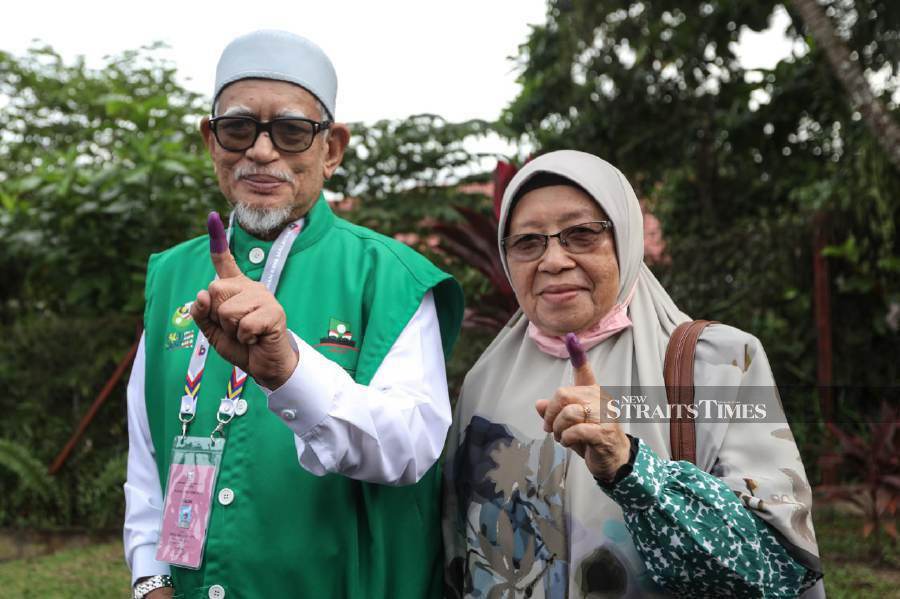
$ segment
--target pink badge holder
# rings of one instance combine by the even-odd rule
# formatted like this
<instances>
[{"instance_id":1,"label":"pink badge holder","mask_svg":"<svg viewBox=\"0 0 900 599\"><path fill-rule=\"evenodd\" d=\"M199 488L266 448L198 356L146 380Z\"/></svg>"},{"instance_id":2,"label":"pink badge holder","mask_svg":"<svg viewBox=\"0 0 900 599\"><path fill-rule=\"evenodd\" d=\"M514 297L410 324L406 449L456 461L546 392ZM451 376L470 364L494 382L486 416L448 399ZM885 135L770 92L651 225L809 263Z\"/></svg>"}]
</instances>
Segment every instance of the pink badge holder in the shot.
<instances>
[{"instance_id":1,"label":"pink badge holder","mask_svg":"<svg viewBox=\"0 0 900 599\"><path fill-rule=\"evenodd\" d=\"M155 559L189 569L198 569L202 562L212 504L212 499L226 440L221 437L205 437L177 436L174 440L167 483L160 536Z\"/></svg>"}]
</instances>

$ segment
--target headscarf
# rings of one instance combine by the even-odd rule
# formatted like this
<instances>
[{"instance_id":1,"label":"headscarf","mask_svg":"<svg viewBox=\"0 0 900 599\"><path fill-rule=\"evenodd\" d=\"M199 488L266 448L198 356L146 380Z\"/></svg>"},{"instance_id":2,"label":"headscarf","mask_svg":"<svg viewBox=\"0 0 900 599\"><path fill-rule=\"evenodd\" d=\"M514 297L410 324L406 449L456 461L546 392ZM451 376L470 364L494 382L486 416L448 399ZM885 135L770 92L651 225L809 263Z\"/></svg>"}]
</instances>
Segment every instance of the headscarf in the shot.
<instances>
[{"instance_id":1,"label":"headscarf","mask_svg":"<svg viewBox=\"0 0 900 599\"><path fill-rule=\"evenodd\" d=\"M530 582L532 597L585 596L595 592L618 592L621 597L651 596L646 569L622 523L621 509L600 490L581 458L555 443L534 411L534 400L552 397L557 388L573 384L571 362L541 351L528 333L528 320L519 312L496 337L466 377L449 437L446 473L445 540L449 575L466 566L480 588L489 588L498 577L520 588L539 574L540 582ZM725 325L708 326L697 346L695 375L696 401L703 399L705 391L721 401L735 400L748 389L762 389L771 423L705 422L697 425L697 466L719 477L775 530L777 538L804 565L818 570L818 554L810 518L811 494L797 449L787 425L763 348L753 336ZM542 173L559 175L574 182L598 203L613 223L620 275L616 304L626 304L632 325L605 339L586 354L600 386L646 395L651 408L666 405L663 366L668 340L676 326L690 318L681 312L643 261L643 220L638 199L623 173L605 161L587 153L567 150L548 153L530 162L517 173L505 191L500 210L498 242L505 272L510 276L502 245L514 200L527 182ZM624 431L637 437L664 460L670 457L669 422L633 421L620 422ZM625 578L614 588L595 589L597 567ZM497 557L504 551L515 552L519 569L511 569ZM546 552L520 558L523 547L547 547ZM473 570L472 559L483 560Z\"/></svg>"},{"instance_id":2,"label":"headscarf","mask_svg":"<svg viewBox=\"0 0 900 599\"><path fill-rule=\"evenodd\" d=\"M663 386L662 365L669 336L680 323L689 320L689 316L680 311L644 262L643 218L639 203L631 185L619 170L604 160L582 151L562 150L546 154L526 164L509 183L501 203L498 232L498 245L505 274L512 284L502 240L506 236L512 209L521 189L533 178L545 173L561 176L575 183L597 202L612 222L619 268L619 286L616 299L617 305L629 305L629 316L633 326L634 343L632 348L621 346L612 360L616 363L629 361L633 352L641 384L645 386Z\"/></svg>"}]
</instances>

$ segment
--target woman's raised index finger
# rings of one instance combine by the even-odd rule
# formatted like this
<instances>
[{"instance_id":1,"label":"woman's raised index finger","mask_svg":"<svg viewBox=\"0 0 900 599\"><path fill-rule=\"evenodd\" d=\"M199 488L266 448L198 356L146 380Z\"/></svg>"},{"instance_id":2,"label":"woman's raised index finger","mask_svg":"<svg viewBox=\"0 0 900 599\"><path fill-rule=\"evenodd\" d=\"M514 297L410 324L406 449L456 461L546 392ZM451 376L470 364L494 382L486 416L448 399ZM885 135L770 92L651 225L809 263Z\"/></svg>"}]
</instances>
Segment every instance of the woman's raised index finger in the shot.
<instances>
[{"instance_id":1,"label":"woman's raised index finger","mask_svg":"<svg viewBox=\"0 0 900 599\"><path fill-rule=\"evenodd\" d=\"M579 386L595 385L596 381L590 366L587 362L586 353L575 333L568 333L565 337L565 342L574 371L574 383Z\"/></svg>"}]
</instances>

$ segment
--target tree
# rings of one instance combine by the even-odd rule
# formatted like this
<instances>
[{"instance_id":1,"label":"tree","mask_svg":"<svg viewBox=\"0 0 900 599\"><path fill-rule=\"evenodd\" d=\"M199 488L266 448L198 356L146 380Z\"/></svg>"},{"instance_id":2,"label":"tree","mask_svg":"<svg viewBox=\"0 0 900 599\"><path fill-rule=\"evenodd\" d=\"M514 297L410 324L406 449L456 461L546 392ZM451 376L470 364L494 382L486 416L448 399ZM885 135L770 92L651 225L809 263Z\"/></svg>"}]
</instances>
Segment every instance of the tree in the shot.
<instances>
[{"instance_id":1,"label":"tree","mask_svg":"<svg viewBox=\"0 0 900 599\"><path fill-rule=\"evenodd\" d=\"M412 232L425 233L428 227L427 219L453 219L457 216L452 208L453 203L469 206L487 205L482 198L460 190L459 185L475 180L482 180L490 176L482 162L485 156L468 150L467 145L494 130L491 124L478 119L453 124L436 115L421 114L395 121L382 120L370 125L353 123L351 141L340 169L328 184L328 189L345 197L358 199L348 214L361 224L374 225L381 232L388 234Z\"/></svg>"},{"instance_id":2,"label":"tree","mask_svg":"<svg viewBox=\"0 0 900 599\"><path fill-rule=\"evenodd\" d=\"M791 0L790 5L802 19L816 43L822 48L832 68L834 75L841 83L854 106L859 109L872 134L896 167L900 169L900 127L891 116L885 105L875 94L855 56L844 43L832 24L824 7L814 0ZM897 10L891 4L883 5L879 7L883 15L885 10ZM854 6L850 4L848 8L854 10Z\"/></svg>"}]
</instances>

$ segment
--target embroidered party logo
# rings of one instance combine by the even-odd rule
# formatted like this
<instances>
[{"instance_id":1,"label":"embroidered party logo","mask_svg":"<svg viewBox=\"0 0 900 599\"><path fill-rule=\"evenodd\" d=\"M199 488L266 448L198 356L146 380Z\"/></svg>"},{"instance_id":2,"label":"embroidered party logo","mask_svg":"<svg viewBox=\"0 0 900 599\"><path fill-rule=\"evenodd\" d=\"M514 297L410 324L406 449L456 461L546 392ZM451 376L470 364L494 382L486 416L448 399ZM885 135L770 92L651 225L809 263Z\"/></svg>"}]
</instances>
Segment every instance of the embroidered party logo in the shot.
<instances>
[{"instance_id":1,"label":"embroidered party logo","mask_svg":"<svg viewBox=\"0 0 900 599\"><path fill-rule=\"evenodd\" d=\"M190 331L176 332L169 332L166 337L165 348L167 350L182 349L188 349L192 348L195 340L195 331L191 330Z\"/></svg>"},{"instance_id":2,"label":"embroidered party logo","mask_svg":"<svg viewBox=\"0 0 900 599\"><path fill-rule=\"evenodd\" d=\"M183 329L189 327L192 323L192 318L190 313L190 309L194 301L189 301L176 309L171 319L172 324L178 328Z\"/></svg>"},{"instance_id":3,"label":"embroidered party logo","mask_svg":"<svg viewBox=\"0 0 900 599\"><path fill-rule=\"evenodd\" d=\"M165 350L188 349L192 348L196 339L196 332L193 330L183 330L193 325L193 320L191 316L190 311L193 301L189 301L175 309L171 319L171 323L177 330L167 332L164 341Z\"/></svg>"},{"instance_id":4,"label":"embroidered party logo","mask_svg":"<svg viewBox=\"0 0 900 599\"><path fill-rule=\"evenodd\" d=\"M359 351L356 347L356 343L353 339L353 335L351 331L348 323L332 317L330 320L327 335L321 338L319 344L315 347L324 346L340 349Z\"/></svg>"}]
</instances>

